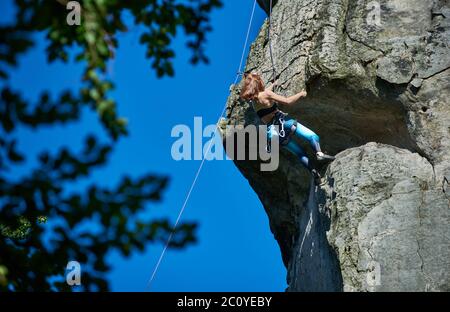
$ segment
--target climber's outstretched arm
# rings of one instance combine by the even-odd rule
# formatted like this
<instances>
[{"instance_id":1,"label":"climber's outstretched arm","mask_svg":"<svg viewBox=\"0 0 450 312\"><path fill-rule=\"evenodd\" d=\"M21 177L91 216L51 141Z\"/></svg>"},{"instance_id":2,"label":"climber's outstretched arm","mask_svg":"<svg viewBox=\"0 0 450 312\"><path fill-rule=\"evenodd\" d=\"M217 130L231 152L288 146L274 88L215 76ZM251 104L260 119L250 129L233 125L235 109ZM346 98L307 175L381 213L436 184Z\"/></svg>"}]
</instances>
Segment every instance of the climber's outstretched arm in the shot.
<instances>
[{"instance_id":1,"label":"climber's outstretched arm","mask_svg":"<svg viewBox=\"0 0 450 312\"><path fill-rule=\"evenodd\" d=\"M282 96L275 93L273 91L267 90L268 96L270 100L277 102L281 104L287 105L291 105L295 104L298 100L304 97L306 97L307 93L306 91L302 91L292 96L288 97Z\"/></svg>"}]
</instances>

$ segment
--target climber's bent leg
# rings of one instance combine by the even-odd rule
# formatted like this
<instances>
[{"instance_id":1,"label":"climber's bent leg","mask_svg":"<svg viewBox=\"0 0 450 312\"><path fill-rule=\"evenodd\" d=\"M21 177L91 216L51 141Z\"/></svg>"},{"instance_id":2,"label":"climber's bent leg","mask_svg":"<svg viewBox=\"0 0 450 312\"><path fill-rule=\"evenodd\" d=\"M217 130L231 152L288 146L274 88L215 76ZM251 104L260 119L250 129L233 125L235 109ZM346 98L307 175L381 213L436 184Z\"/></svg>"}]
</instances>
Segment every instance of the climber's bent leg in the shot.
<instances>
[{"instance_id":1,"label":"climber's bent leg","mask_svg":"<svg viewBox=\"0 0 450 312\"><path fill-rule=\"evenodd\" d=\"M313 169L311 163L308 158L306 154L302 148L296 143L292 140L290 140L288 144L283 146L285 147L290 151L296 155L299 159L302 165L306 168L311 171Z\"/></svg>"},{"instance_id":2,"label":"climber's bent leg","mask_svg":"<svg viewBox=\"0 0 450 312\"><path fill-rule=\"evenodd\" d=\"M315 184L318 185L321 183L321 177L319 173L316 169L313 168L312 164L304 151L298 144L291 140L287 145L285 145L286 148L297 156L304 167L308 169L311 173L314 179Z\"/></svg>"},{"instance_id":3,"label":"climber's bent leg","mask_svg":"<svg viewBox=\"0 0 450 312\"><path fill-rule=\"evenodd\" d=\"M315 153L318 160L333 160L336 159L332 156L327 155L322 152L320 144L320 139L318 135L314 132L308 128L296 121L294 121L296 128L295 135L300 138L305 140L308 141Z\"/></svg>"},{"instance_id":4,"label":"climber's bent leg","mask_svg":"<svg viewBox=\"0 0 450 312\"><path fill-rule=\"evenodd\" d=\"M309 142L315 153L320 152L321 152L320 143L320 139L318 135L314 132L308 128L304 126L298 122L296 122L296 129L295 134L296 136Z\"/></svg>"}]
</instances>

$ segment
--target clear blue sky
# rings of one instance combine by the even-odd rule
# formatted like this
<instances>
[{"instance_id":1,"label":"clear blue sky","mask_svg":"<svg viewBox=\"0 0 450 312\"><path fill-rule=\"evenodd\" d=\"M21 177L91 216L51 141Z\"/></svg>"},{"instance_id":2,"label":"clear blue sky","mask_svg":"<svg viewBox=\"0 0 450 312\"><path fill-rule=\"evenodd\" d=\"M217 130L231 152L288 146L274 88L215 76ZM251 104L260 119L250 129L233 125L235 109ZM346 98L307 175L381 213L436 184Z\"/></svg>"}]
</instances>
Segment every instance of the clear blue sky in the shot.
<instances>
[{"instance_id":1,"label":"clear blue sky","mask_svg":"<svg viewBox=\"0 0 450 312\"><path fill-rule=\"evenodd\" d=\"M212 62L208 65L191 66L188 61L190 55L181 36L174 44L177 54L175 62L176 77L157 79L144 56L145 52L138 42L138 30L120 36L120 45L116 59L110 68L110 73L117 86L113 95L119 104L118 108L120 115L128 118L130 135L120 140L106 166L97 170L86 180L80 182L74 187L80 189L93 182L107 186L114 186L123 175L139 176L148 172L170 175L171 181L160 204L148 204L145 216L161 217L168 216L174 221L179 211L200 161L173 161L170 153L173 140L170 135L172 127L178 124L193 125L194 116L202 116L205 123L214 125L228 96L228 89L235 76L253 1L229 1L212 15L213 32L208 35L207 54ZM282 263L279 248L270 231L267 217L259 200L245 179L230 161L207 161L181 220L199 222L198 243L180 251L170 250L165 256L152 287L153 291L284 291L286 271ZM60 63L47 65L45 55L45 40L39 35L37 48L20 59L20 66L12 73L11 84L31 100L37 97L43 89L49 89L54 93L67 88L77 89L82 68L76 64L65 65ZM92 132L106 139L104 131L99 125L94 114L86 109L79 123L42 129L36 132L21 128L17 133L20 150L25 151L28 157L27 167L34 166L33 156L43 149L57 150L62 146L67 146L76 151L82 146L85 135ZM113 269L108 275L113 291L144 291L154 266L162 250L163 245L149 245L144 253L136 253L126 259L117 254L112 254L107 258ZM250 39L255 38L265 17L264 12L258 8ZM12 17L10 1L0 1L1 20L5 22ZM194 93L198 96L187 96Z\"/></svg>"}]
</instances>

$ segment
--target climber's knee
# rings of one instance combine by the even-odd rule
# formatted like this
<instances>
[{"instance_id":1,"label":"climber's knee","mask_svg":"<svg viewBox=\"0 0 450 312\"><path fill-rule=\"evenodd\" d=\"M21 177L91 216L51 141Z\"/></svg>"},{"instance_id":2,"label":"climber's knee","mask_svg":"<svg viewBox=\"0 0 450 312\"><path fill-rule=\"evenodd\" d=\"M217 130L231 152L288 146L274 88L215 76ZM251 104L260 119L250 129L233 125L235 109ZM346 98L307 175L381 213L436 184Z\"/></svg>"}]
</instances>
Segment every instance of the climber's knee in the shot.
<instances>
[{"instance_id":1,"label":"climber's knee","mask_svg":"<svg viewBox=\"0 0 450 312\"><path fill-rule=\"evenodd\" d=\"M308 141L312 147L313 145L314 149L316 146L320 146L320 138L317 134L312 131L306 136L305 136Z\"/></svg>"},{"instance_id":2,"label":"climber's knee","mask_svg":"<svg viewBox=\"0 0 450 312\"><path fill-rule=\"evenodd\" d=\"M320 139L318 135L314 133L312 134L310 139L311 143L320 143Z\"/></svg>"},{"instance_id":3,"label":"climber's knee","mask_svg":"<svg viewBox=\"0 0 450 312\"><path fill-rule=\"evenodd\" d=\"M307 156L303 156L299 158L301 163L306 169L311 170L311 165L308 157Z\"/></svg>"},{"instance_id":4,"label":"climber's knee","mask_svg":"<svg viewBox=\"0 0 450 312\"><path fill-rule=\"evenodd\" d=\"M298 137L303 138L310 142L311 143L313 143L314 140L317 140L318 143L320 139L318 135L314 132L308 128L297 122L296 125L296 133Z\"/></svg>"},{"instance_id":5,"label":"climber's knee","mask_svg":"<svg viewBox=\"0 0 450 312\"><path fill-rule=\"evenodd\" d=\"M291 152L297 156L300 162L305 168L310 169L311 167L311 163L306 155L306 154L302 148L297 144L293 141L291 141L284 147L286 148Z\"/></svg>"}]
</instances>

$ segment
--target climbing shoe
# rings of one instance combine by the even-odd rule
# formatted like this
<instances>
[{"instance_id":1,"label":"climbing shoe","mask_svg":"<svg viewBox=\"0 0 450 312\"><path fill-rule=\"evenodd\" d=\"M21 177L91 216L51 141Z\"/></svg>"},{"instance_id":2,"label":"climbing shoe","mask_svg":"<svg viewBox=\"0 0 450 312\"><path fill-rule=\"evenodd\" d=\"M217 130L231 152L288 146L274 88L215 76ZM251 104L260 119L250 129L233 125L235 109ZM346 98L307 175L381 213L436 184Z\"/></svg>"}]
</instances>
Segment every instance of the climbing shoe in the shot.
<instances>
[{"instance_id":1,"label":"climbing shoe","mask_svg":"<svg viewBox=\"0 0 450 312\"><path fill-rule=\"evenodd\" d=\"M312 168L311 173L314 179L314 181L316 185L320 185L321 183L321 176L319 172L315 169L313 169Z\"/></svg>"},{"instance_id":2,"label":"climbing shoe","mask_svg":"<svg viewBox=\"0 0 450 312\"><path fill-rule=\"evenodd\" d=\"M322 152L317 152L316 155L317 160L319 161L323 161L328 160L326 161L331 161L335 160L335 157L333 156L327 155Z\"/></svg>"}]
</instances>

